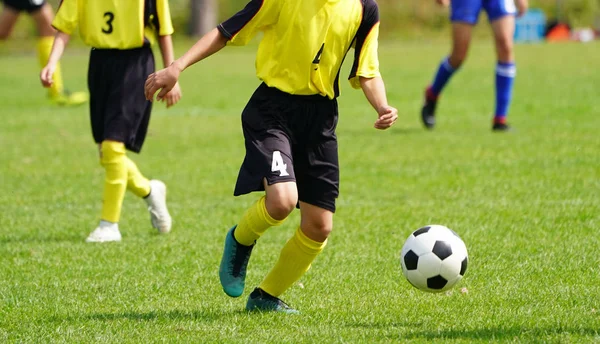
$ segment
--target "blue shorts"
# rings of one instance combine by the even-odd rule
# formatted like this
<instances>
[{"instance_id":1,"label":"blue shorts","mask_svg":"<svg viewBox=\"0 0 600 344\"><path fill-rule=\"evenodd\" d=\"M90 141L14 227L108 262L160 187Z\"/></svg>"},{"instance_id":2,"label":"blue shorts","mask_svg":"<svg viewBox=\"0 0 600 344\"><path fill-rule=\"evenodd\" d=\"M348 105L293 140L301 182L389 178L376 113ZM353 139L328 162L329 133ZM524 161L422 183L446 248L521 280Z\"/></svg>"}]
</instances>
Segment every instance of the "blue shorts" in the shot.
<instances>
[{"instance_id":1,"label":"blue shorts","mask_svg":"<svg viewBox=\"0 0 600 344\"><path fill-rule=\"evenodd\" d=\"M452 22L462 22L474 25L477 23L479 15L482 9L485 10L490 21L493 21L507 15L512 15L516 14L516 7L513 0L451 0L451 16L450 18Z\"/></svg>"}]
</instances>

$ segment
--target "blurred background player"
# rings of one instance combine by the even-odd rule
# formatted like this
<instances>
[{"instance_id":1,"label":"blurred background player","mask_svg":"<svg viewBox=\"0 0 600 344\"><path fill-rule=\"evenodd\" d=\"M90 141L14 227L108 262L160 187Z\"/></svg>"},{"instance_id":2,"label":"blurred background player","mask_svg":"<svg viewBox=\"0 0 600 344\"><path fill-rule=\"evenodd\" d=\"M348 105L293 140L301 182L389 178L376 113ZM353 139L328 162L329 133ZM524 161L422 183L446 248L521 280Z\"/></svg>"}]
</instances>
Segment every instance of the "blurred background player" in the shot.
<instances>
[{"instance_id":1,"label":"blurred background player","mask_svg":"<svg viewBox=\"0 0 600 344\"><path fill-rule=\"evenodd\" d=\"M451 7L452 35L452 48L450 56L443 59L439 66L432 83L425 91L425 100L421 114L423 123L426 128L431 129L435 126L435 114L437 101L444 87L466 58L471 40L473 28L477 22L481 10L485 10L491 25L494 37L497 57L495 86L496 90L496 104L492 130L497 131L505 131L510 129L506 120L512 96L514 79L516 75L516 68L513 49L513 39L515 27L515 14L522 15L528 10L528 0L516 0L516 5L514 0L436 0L439 4Z\"/></svg>"},{"instance_id":2,"label":"blurred background player","mask_svg":"<svg viewBox=\"0 0 600 344\"><path fill-rule=\"evenodd\" d=\"M54 39L55 31L51 25L53 14L51 6L44 0L3 0L4 5L0 17L0 40L4 40L9 37L21 12L24 11L28 12L35 22L39 36L37 45L38 57L41 68L45 66L48 61ZM62 75L60 65L57 64L53 78L54 82L48 91L48 95L53 103L60 105L77 105L82 104L88 101L88 94L84 92L69 92L64 89Z\"/></svg>"},{"instance_id":3,"label":"blurred background player","mask_svg":"<svg viewBox=\"0 0 600 344\"><path fill-rule=\"evenodd\" d=\"M338 118L339 74L342 63L351 46L355 46L354 61L349 79L353 88L361 88L378 115L374 128L387 129L397 120L397 110L388 105L384 83L379 72L378 52L379 12L374 0L342 0L338 1L312 0L294 1L272 0L251 0L245 8L200 39L191 49L169 67L150 76L146 84L146 97L151 100L157 90L159 100L173 87L184 69L222 49L226 44L245 45L260 31L265 32L256 55L256 75L263 81L251 98L242 114L242 124L246 149L246 155L239 173L234 196L265 190L266 194L248 209L237 224L227 232L219 273L223 290L231 297L240 297L244 291L247 266L254 244L269 227L281 224L299 203L301 221L294 234L281 251L278 261L259 286L249 295L246 310L298 313L278 298L305 273L324 248L333 226L333 215L339 190L339 171L337 138L335 132Z\"/></svg>"},{"instance_id":4,"label":"blurred background player","mask_svg":"<svg viewBox=\"0 0 600 344\"><path fill-rule=\"evenodd\" d=\"M164 65L169 66L173 60L173 51L171 37L173 29L167 0L109 1L63 0L52 25L58 30L47 66L42 70L40 78L45 87L52 86L55 67L77 25L83 40L91 48L88 76L88 85L90 93L90 114L93 136L100 149L100 161L105 170L105 181L100 225L88 236L87 242L121 241L121 235L118 227L123 199L127 188L147 202L153 226L163 233L170 232L172 220L166 205L166 185L160 181L146 179L140 172L135 163L126 156L126 149L139 153L144 142L150 118L152 104L144 98L144 85L146 78L155 68L151 45L156 39L157 34ZM169 108L179 101L181 94L178 84L163 98Z\"/></svg>"}]
</instances>

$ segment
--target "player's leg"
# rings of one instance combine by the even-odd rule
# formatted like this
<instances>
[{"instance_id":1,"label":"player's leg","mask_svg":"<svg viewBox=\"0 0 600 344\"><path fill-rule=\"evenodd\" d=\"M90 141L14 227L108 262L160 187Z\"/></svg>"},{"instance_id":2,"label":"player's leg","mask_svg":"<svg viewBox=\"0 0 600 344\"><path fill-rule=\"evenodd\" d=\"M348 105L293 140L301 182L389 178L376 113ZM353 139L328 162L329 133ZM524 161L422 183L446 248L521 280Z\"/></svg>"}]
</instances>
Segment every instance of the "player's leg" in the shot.
<instances>
[{"instance_id":1,"label":"player's leg","mask_svg":"<svg viewBox=\"0 0 600 344\"><path fill-rule=\"evenodd\" d=\"M300 202L301 218L301 223L290 240L286 244L281 251L278 261L259 286L250 295L246 308L247 310L276 311L287 313L298 313L278 298L306 273L314 260L323 250L326 245L328 237L332 229L333 221L333 212L304 202Z\"/></svg>"},{"instance_id":2,"label":"player's leg","mask_svg":"<svg viewBox=\"0 0 600 344\"><path fill-rule=\"evenodd\" d=\"M37 46L38 56L38 60L41 67L46 65L50 55L54 41L54 37L55 31L51 25L53 17L53 11L51 6L43 0L40 5L30 9L30 13L35 22L39 36ZM57 104L62 105L77 105L82 104L88 101L88 95L84 92L75 92L71 93L65 91L64 87L61 66L58 62L53 77L53 83L48 92L50 99Z\"/></svg>"},{"instance_id":3,"label":"player's leg","mask_svg":"<svg viewBox=\"0 0 600 344\"><path fill-rule=\"evenodd\" d=\"M105 170L105 176L102 202L101 219L99 226L90 234L86 240L88 242L98 242L121 241L121 235L118 228L118 224L121 213L121 208L127 185L127 171L125 149L125 145L121 142L109 140L104 140L100 145L100 162Z\"/></svg>"},{"instance_id":4,"label":"player's leg","mask_svg":"<svg viewBox=\"0 0 600 344\"><path fill-rule=\"evenodd\" d=\"M268 185L265 179L265 195L259 199L250 207L246 211L238 223L227 234L223 256L221 261L219 275L224 292L231 297L240 297L245 287L245 280L247 267L252 250L256 242L268 228L282 224L295 207L298 199L295 182L285 182Z\"/></svg>"},{"instance_id":5,"label":"player's leg","mask_svg":"<svg viewBox=\"0 0 600 344\"><path fill-rule=\"evenodd\" d=\"M6 4L5 4L0 15L0 41L6 40L10 35L18 19L19 15L19 10L12 7Z\"/></svg>"},{"instance_id":6,"label":"player's leg","mask_svg":"<svg viewBox=\"0 0 600 344\"><path fill-rule=\"evenodd\" d=\"M482 5L481 0L452 0L451 5L452 37L452 47L450 55L441 60L432 82L425 90L424 103L421 113L421 118L423 123L426 128L431 129L435 126L435 114L437 106L438 97L453 75L456 72L466 59L471 40L473 27L477 22Z\"/></svg>"},{"instance_id":7,"label":"player's leg","mask_svg":"<svg viewBox=\"0 0 600 344\"><path fill-rule=\"evenodd\" d=\"M126 157L127 172L127 189L132 192L136 196L145 200L148 206L148 210L150 214L152 226L157 229L161 233L166 233L170 232L172 225L172 220L166 204L167 188L164 182L157 180L150 180L143 175L135 163L130 158Z\"/></svg>"},{"instance_id":8,"label":"player's leg","mask_svg":"<svg viewBox=\"0 0 600 344\"><path fill-rule=\"evenodd\" d=\"M154 55L149 47L144 47L127 51L123 59L127 65L127 70L121 77L119 89L125 91L121 96L120 101L122 112L120 117L115 120L124 123L113 126L119 131L123 131L117 128L126 128L124 137L128 138L126 145L128 150L139 153L145 140L150 120L152 108L152 103L146 100L143 91L146 77L155 71ZM128 189L137 196L144 199L148 207L152 226L157 229L159 233L167 233L171 231L172 225L172 219L167 206L167 188L164 182L155 179L149 180L140 172L136 164L131 159L127 159L128 171Z\"/></svg>"},{"instance_id":9,"label":"player's leg","mask_svg":"<svg viewBox=\"0 0 600 344\"><path fill-rule=\"evenodd\" d=\"M219 271L220 281L225 293L232 297L239 297L243 293L247 266L254 244L268 228L281 224L296 206L298 199L290 142L283 129L278 124L284 120L277 109L282 102L275 98L273 92L265 85L261 85L249 101L242 115L242 124L246 148L246 156L240 170L234 194L238 195L265 190L265 195L248 208L236 226L230 229L227 234Z\"/></svg>"},{"instance_id":10,"label":"player's leg","mask_svg":"<svg viewBox=\"0 0 600 344\"><path fill-rule=\"evenodd\" d=\"M332 229L335 201L339 193L339 166L337 140L335 133L337 121L337 101L321 100L309 105L299 111L303 114L293 128L295 134L294 157L294 169L296 174L301 215L301 223L292 237L282 249L278 261L259 286L250 296L246 305L247 310L274 311L289 313L296 313L278 298L307 272L314 260L323 250Z\"/></svg>"},{"instance_id":11,"label":"player's leg","mask_svg":"<svg viewBox=\"0 0 600 344\"><path fill-rule=\"evenodd\" d=\"M506 15L493 21L491 25L494 33L495 45L497 56L497 60L495 76L495 90L496 103L492 130L497 131L507 131L511 127L506 123L506 119L512 98L514 81L516 74L516 68L513 45L513 39L515 27L515 20L514 15Z\"/></svg>"}]
</instances>

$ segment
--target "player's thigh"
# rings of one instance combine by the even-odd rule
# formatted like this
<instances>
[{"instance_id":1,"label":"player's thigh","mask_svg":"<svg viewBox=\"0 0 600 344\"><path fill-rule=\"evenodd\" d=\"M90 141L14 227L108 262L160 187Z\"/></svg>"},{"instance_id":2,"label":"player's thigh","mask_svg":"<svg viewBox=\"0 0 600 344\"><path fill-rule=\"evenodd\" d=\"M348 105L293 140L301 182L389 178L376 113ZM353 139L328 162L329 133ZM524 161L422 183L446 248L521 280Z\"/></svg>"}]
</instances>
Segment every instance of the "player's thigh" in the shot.
<instances>
[{"instance_id":1,"label":"player's thigh","mask_svg":"<svg viewBox=\"0 0 600 344\"><path fill-rule=\"evenodd\" d=\"M242 112L242 126L246 151L244 159L237 180L234 192L235 196L257 191L263 191L266 187L281 183L296 182L294 164L290 139L282 125L283 117L278 119L278 101L269 96L266 86L261 86L255 92ZM269 203L285 204L284 209L290 202L285 201L293 198L297 203L297 197L287 197L290 195L273 193L268 195ZM272 190L278 190L279 186Z\"/></svg>"},{"instance_id":2,"label":"player's thigh","mask_svg":"<svg viewBox=\"0 0 600 344\"><path fill-rule=\"evenodd\" d=\"M0 41L9 37L19 16L19 11L16 9L6 5L5 4L0 15Z\"/></svg>"},{"instance_id":3,"label":"player's thigh","mask_svg":"<svg viewBox=\"0 0 600 344\"><path fill-rule=\"evenodd\" d=\"M52 26L53 15L53 11L51 6L48 3L44 2L39 9L31 12L31 16L34 20L36 24L36 27L40 36L44 37L47 36L52 36L56 33Z\"/></svg>"},{"instance_id":4,"label":"player's thigh","mask_svg":"<svg viewBox=\"0 0 600 344\"><path fill-rule=\"evenodd\" d=\"M244 163L251 173L260 176L260 183L265 179L268 185L285 182L295 181L294 163L290 138L286 129L286 116L282 115L284 106L280 99L269 95L269 90L261 86L255 92L242 112L242 128L244 135L246 150L246 158Z\"/></svg>"},{"instance_id":5,"label":"player's thigh","mask_svg":"<svg viewBox=\"0 0 600 344\"><path fill-rule=\"evenodd\" d=\"M450 18L453 23L466 23L472 25L476 24L483 5L482 0L451 0L450 9Z\"/></svg>"},{"instance_id":6,"label":"player's thigh","mask_svg":"<svg viewBox=\"0 0 600 344\"><path fill-rule=\"evenodd\" d=\"M332 212L336 211L336 200L339 194L339 165L337 140L334 135L316 144L311 145L305 148L306 150L294 153L296 176L298 186L299 200L306 203L325 209Z\"/></svg>"},{"instance_id":7,"label":"player's thigh","mask_svg":"<svg viewBox=\"0 0 600 344\"><path fill-rule=\"evenodd\" d=\"M300 226L304 234L311 239L318 242L324 242L328 237L332 230L333 224L333 212L329 210L310 204L300 201L301 220L301 224Z\"/></svg>"}]
</instances>

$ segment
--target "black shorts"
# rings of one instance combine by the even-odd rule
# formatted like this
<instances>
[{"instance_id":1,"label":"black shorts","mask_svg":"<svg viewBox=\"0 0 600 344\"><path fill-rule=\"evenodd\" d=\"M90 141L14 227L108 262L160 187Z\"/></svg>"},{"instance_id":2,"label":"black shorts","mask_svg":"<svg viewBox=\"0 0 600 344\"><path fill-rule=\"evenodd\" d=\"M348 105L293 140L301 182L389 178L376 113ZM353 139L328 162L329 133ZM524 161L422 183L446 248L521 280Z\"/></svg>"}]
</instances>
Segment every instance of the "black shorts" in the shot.
<instances>
[{"instance_id":1,"label":"black shorts","mask_svg":"<svg viewBox=\"0 0 600 344\"><path fill-rule=\"evenodd\" d=\"M299 200L331 211L335 213L335 201L339 193L339 171L337 137L335 133L338 117L337 101L318 95L310 96L292 95L267 86L263 83L255 92L242 113L242 124L245 141L246 155L239 173L234 193L235 196L264 190L263 179L266 178L268 185L282 182L295 181L297 184Z\"/></svg>"},{"instance_id":2,"label":"black shorts","mask_svg":"<svg viewBox=\"0 0 600 344\"><path fill-rule=\"evenodd\" d=\"M5 6L9 7L14 10L19 12L24 11L30 13L35 12L39 10L43 7L46 2L45 0L3 0Z\"/></svg>"},{"instance_id":3,"label":"black shorts","mask_svg":"<svg viewBox=\"0 0 600 344\"><path fill-rule=\"evenodd\" d=\"M92 49L90 56L88 75L88 86L90 94L90 115L93 137L96 143L100 143L105 140L112 140L124 143L127 149L136 152L140 151L145 139L150 118L152 103L146 100L144 93L144 86L148 75L154 72L155 65L152 50L148 47L127 50L105 49Z\"/></svg>"}]
</instances>

